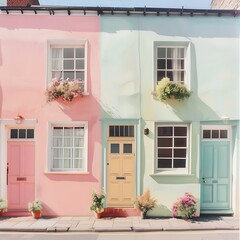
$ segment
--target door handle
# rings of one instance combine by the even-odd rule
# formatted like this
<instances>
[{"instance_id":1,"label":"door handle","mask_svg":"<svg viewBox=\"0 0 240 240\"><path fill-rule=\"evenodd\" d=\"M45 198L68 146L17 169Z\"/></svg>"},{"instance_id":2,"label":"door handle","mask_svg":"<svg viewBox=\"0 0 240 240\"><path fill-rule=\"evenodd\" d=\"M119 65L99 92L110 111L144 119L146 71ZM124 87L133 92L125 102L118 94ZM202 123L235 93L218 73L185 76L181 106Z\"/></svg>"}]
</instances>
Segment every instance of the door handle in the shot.
<instances>
[{"instance_id":1,"label":"door handle","mask_svg":"<svg viewBox=\"0 0 240 240\"><path fill-rule=\"evenodd\" d=\"M202 178L203 181L201 182L206 183L205 177Z\"/></svg>"},{"instance_id":2,"label":"door handle","mask_svg":"<svg viewBox=\"0 0 240 240\"><path fill-rule=\"evenodd\" d=\"M9 163L7 163L7 177L6 182L7 180L7 184L8 186L8 181L9 169Z\"/></svg>"}]
</instances>

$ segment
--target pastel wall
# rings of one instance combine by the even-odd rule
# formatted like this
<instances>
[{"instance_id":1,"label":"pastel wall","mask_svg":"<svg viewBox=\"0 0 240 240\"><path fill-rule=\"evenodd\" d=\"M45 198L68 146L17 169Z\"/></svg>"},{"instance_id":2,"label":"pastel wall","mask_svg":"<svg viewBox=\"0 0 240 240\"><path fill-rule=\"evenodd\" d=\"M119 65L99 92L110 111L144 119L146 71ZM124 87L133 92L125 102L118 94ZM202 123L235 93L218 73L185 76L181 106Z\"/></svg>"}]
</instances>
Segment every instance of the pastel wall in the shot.
<instances>
[{"instance_id":1,"label":"pastel wall","mask_svg":"<svg viewBox=\"0 0 240 240\"><path fill-rule=\"evenodd\" d=\"M0 46L0 64L1 86L0 85L1 98L0 115L1 119L13 119L18 112L26 119L36 119L38 123L34 126L36 130L36 136L35 140L36 144L36 169L35 173L36 183L36 199L42 200L44 208L43 215L90 215L89 209L92 190L101 190L101 128L99 120L100 109L99 104L100 91L99 44L99 34L100 28L99 17L75 16L25 15L0 15L0 31L1 35ZM45 93L47 85L47 42L50 40L63 40L67 42L69 40L86 40L88 44L87 69L87 83L89 95L78 99L74 99L72 103L67 103L56 101L47 104ZM49 133L49 121L67 122L76 121L88 121L88 172L84 174L54 174L48 171Z\"/></svg>"},{"instance_id":2,"label":"pastel wall","mask_svg":"<svg viewBox=\"0 0 240 240\"><path fill-rule=\"evenodd\" d=\"M137 182L141 186L136 188L136 193L141 194L146 188L150 188L154 196L158 199L159 205L150 215L171 216L171 208L173 203L186 192L192 192L198 200L198 214L200 201L200 159L201 125L206 124L225 125L221 116L227 116L231 120L227 123L233 127L235 134L238 130L239 124L234 121L239 119L239 26L239 18L228 17L180 16L116 16L109 16L103 15L101 19L101 102L102 109L101 118L105 121L116 121L124 123L128 120L135 119L140 119L139 138L137 148L140 152L136 160L139 167ZM156 82L155 75L154 46L160 42L168 42L176 44L188 44L189 60L187 67L188 77L187 86L192 91L192 95L187 101L181 102L170 101L166 104L155 100L152 94ZM184 175L169 174L167 175L155 174L155 123L189 123L191 127L189 173ZM150 133L148 136L143 135L143 128L148 128ZM238 159L235 154L232 159L233 163L237 165ZM232 202L235 206L237 202L237 196ZM233 148L233 152L237 151L236 144ZM234 196L238 192L234 186ZM236 205L233 210L238 213ZM238 183L237 177L233 182ZM235 136L232 141L236 142Z\"/></svg>"}]
</instances>

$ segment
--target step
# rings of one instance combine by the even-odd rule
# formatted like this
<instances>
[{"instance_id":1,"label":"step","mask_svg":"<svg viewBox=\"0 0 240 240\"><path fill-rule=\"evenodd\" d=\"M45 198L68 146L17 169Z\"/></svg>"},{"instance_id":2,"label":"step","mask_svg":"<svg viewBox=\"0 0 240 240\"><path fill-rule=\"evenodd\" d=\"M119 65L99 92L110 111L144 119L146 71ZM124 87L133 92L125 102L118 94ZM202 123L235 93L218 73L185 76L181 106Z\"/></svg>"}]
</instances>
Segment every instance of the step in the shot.
<instances>
[{"instance_id":1,"label":"step","mask_svg":"<svg viewBox=\"0 0 240 240\"><path fill-rule=\"evenodd\" d=\"M8 210L8 211L1 214L1 216L6 217L19 217L26 216L30 216L32 215L31 212L22 210Z\"/></svg>"},{"instance_id":2,"label":"step","mask_svg":"<svg viewBox=\"0 0 240 240\"><path fill-rule=\"evenodd\" d=\"M140 211L138 209L134 208L116 208L110 207L112 208L108 207L110 208L105 208L103 214L102 212L102 217L119 217L136 216L140 216Z\"/></svg>"}]
</instances>

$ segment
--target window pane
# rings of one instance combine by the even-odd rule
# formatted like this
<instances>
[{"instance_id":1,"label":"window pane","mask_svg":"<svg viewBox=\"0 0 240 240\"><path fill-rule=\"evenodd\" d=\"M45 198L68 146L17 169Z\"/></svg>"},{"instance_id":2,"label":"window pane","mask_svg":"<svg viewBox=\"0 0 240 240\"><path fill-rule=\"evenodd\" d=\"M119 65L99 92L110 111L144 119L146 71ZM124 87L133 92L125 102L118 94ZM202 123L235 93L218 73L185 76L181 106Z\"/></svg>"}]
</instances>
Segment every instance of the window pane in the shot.
<instances>
[{"instance_id":1,"label":"window pane","mask_svg":"<svg viewBox=\"0 0 240 240\"><path fill-rule=\"evenodd\" d=\"M212 138L219 138L219 130L212 130Z\"/></svg>"},{"instance_id":2,"label":"window pane","mask_svg":"<svg viewBox=\"0 0 240 240\"><path fill-rule=\"evenodd\" d=\"M53 71L52 74L52 78L58 78L58 79L62 77L62 71Z\"/></svg>"},{"instance_id":3,"label":"window pane","mask_svg":"<svg viewBox=\"0 0 240 240\"><path fill-rule=\"evenodd\" d=\"M209 130L203 130L203 138L205 139L209 139L211 136L211 131Z\"/></svg>"},{"instance_id":4,"label":"window pane","mask_svg":"<svg viewBox=\"0 0 240 240\"><path fill-rule=\"evenodd\" d=\"M52 70L62 70L62 60L60 59L56 60L52 60Z\"/></svg>"},{"instance_id":5,"label":"window pane","mask_svg":"<svg viewBox=\"0 0 240 240\"><path fill-rule=\"evenodd\" d=\"M167 60L167 69L171 69L169 70L173 69L173 66L174 62L173 61L175 60Z\"/></svg>"},{"instance_id":6,"label":"window pane","mask_svg":"<svg viewBox=\"0 0 240 240\"><path fill-rule=\"evenodd\" d=\"M74 69L74 60L64 60L63 65L64 63L63 68L66 69Z\"/></svg>"},{"instance_id":7,"label":"window pane","mask_svg":"<svg viewBox=\"0 0 240 240\"><path fill-rule=\"evenodd\" d=\"M58 138L54 137L53 140L53 147L62 147L62 137L59 138L58 136Z\"/></svg>"},{"instance_id":8,"label":"window pane","mask_svg":"<svg viewBox=\"0 0 240 240\"><path fill-rule=\"evenodd\" d=\"M124 126L120 126L120 136L122 136L123 138L124 134Z\"/></svg>"},{"instance_id":9,"label":"window pane","mask_svg":"<svg viewBox=\"0 0 240 240\"><path fill-rule=\"evenodd\" d=\"M165 59L158 59L157 62L157 69L166 69L166 63Z\"/></svg>"},{"instance_id":10,"label":"window pane","mask_svg":"<svg viewBox=\"0 0 240 240\"><path fill-rule=\"evenodd\" d=\"M186 149L174 149L174 157L179 157L183 158L186 157Z\"/></svg>"},{"instance_id":11,"label":"window pane","mask_svg":"<svg viewBox=\"0 0 240 240\"><path fill-rule=\"evenodd\" d=\"M79 159L74 159L74 168L82 168L81 164L79 163L83 162Z\"/></svg>"},{"instance_id":12,"label":"window pane","mask_svg":"<svg viewBox=\"0 0 240 240\"><path fill-rule=\"evenodd\" d=\"M167 48L167 58L173 58L174 56L174 49L172 48Z\"/></svg>"},{"instance_id":13,"label":"window pane","mask_svg":"<svg viewBox=\"0 0 240 240\"><path fill-rule=\"evenodd\" d=\"M84 81L84 72L82 71L77 71L76 74L76 78L80 80Z\"/></svg>"},{"instance_id":14,"label":"window pane","mask_svg":"<svg viewBox=\"0 0 240 240\"><path fill-rule=\"evenodd\" d=\"M134 126L129 126L129 137L134 137Z\"/></svg>"},{"instance_id":15,"label":"window pane","mask_svg":"<svg viewBox=\"0 0 240 240\"><path fill-rule=\"evenodd\" d=\"M71 159L64 159L64 168L71 168Z\"/></svg>"},{"instance_id":16,"label":"window pane","mask_svg":"<svg viewBox=\"0 0 240 240\"><path fill-rule=\"evenodd\" d=\"M112 137L114 136L114 126L110 126L109 129L109 136Z\"/></svg>"},{"instance_id":17,"label":"window pane","mask_svg":"<svg viewBox=\"0 0 240 240\"><path fill-rule=\"evenodd\" d=\"M26 129L19 129L19 138L23 139L26 138Z\"/></svg>"},{"instance_id":18,"label":"window pane","mask_svg":"<svg viewBox=\"0 0 240 240\"><path fill-rule=\"evenodd\" d=\"M172 149L158 149L158 157L167 157L172 158Z\"/></svg>"},{"instance_id":19,"label":"window pane","mask_svg":"<svg viewBox=\"0 0 240 240\"><path fill-rule=\"evenodd\" d=\"M132 152L132 144L123 144L123 153L126 153L131 154Z\"/></svg>"},{"instance_id":20,"label":"window pane","mask_svg":"<svg viewBox=\"0 0 240 240\"><path fill-rule=\"evenodd\" d=\"M184 60L178 60L177 63L176 69L184 69Z\"/></svg>"},{"instance_id":21,"label":"window pane","mask_svg":"<svg viewBox=\"0 0 240 240\"><path fill-rule=\"evenodd\" d=\"M172 168L172 160L170 159L158 159L158 168Z\"/></svg>"},{"instance_id":22,"label":"window pane","mask_svg":"<svg viewBox=\"0 0 240 240\"><path fill-rule=\"evenodd\" d=\"M74 141L74 147L84 147L84 138L75 138Z\"/></svg>"},{"instance_id":23,"label":"window pane","mask_svg":"<svg viewBox=\"0 0 240 240\"><path fill-rule=\"evenodd\" d=\"M69 138L64 138L64 147L73 147L73 140L70 136Z\"/></svg>"},{"instance_id":24,"label":"window pane","mask_svg":"<svg viewBox=\"0 0 240 240\"><path fill-rule=\"evenodd\" d=\"M70 79L70 80L74 79L74 72L72 71L64 71L63 74L63 78L66 79Z\"/></svg>"},{"instance_id":25,"label":"window pane","mask_svg":"<svg viewBox=\"0 0 240 240\"><path fill-rule=\"evenodd\" d=\"M164 79L165 76L165 71L157 71L157 81L161 81L163 77Z\"/></svg>"},{"instance_id":26,"label":"window pane","mask_svg":"<svg viewBox=\"0 0 240 240\"><path fill-rule=\"evenodd\" d=\"M185 127L175 127L174 130L174 135L177 136L187 136L187 128Z\"/></svg>"},{"instance_id":27,"label":"window pane","mask_svg":"<svg viewBox=\"0 0 240 240\"><path fill-rule=\"evenodd\" d=\"M11 129L10 138L13 139L19 138L18 137L18 129Z\"/></svg>"},{"instance_id":28,"label":"window pane","mask_svg":"<svg viewBox=\"0 0 240 240\"><path fill-rule=\"evenodd\" d=\"M65 127L64 130L64 135L67 136L73 136L73 128L72 127L68 128L70 127Z\"/></svg>"},{"instance_id":29,"label":"window pane","mask_svg":"<svg viewBox=\"0 0 240 240\"><path fill-rule=\"evenodd\" d=\"M228 131L226 130L220 130L220 138L226 138L227 140L228 136Z\"/></svg>"},{"instance_id":30,"label":"window pane","mask_svg":"<svg viewBox=\"0 0 240 240\"><path fill-rule=\"evenodd\" d=\"M76 69L80 69L84 70L84 60L76 60Z\"/></svg>"},{"instance_id":31,"label":"window pane","mask_svg":"<svg viewBox=\"0 0 240 240\"><path fill-rule=\"evenodd\" d=\"M34 129L27 129L27 138L29 139L33 139L34 137Z\"/></svg>"},{"instance_id":32,"label":"window pane","mask_svg":"<svg viewBox=\"0 0 240 240\"><path fill-rule=\"evenodd\" d=\"M110 150L111 154L119 154L119 144L111 144L111 149Z\"/></svg>"},{"instance_id":33,"label":"window pane","mask_svg":"<svg viewBox=\"0 0 240 240\"><path fill-rule=\"evenodd\" d=\"M53 151L53 158L58 158L59 159L63 157L63 149L58 148L54 148Z\"/></svg>"},{"instance_id":34,"label":"window pane","mask_svg":"<svg viewBox=\"0 0 240 240\"><path fill-rule=\"evenodd\" d=\"M186 147L187 145L186 146L187 141L186 143L186 138L175 138L174 141L174 146L177 147Z\"/></svg>"},{"instance_id":35,"label":"window pane","mask_svg":"<svg viewBox=\"0 0 240 240\"><path fill-rule=\"evenodd\" d=\"M66 58L74 58L74 48L64 48L63 51L63 57Z\"/></svg>"},{"instance_id":36,"label":"window pane","mask_svg":"<svg viewBox=\"0 0 240 240\"><path fill-rule=\"evenodd\" d=\"M184 58L184 48L178 48L177 51L177 58Z\"/></svg>"},{"instance_id":37,"label":"window pane","mask_svg":"<svg viewBox=\"0 0 240 240\"><path fill-rule=\"evenodd\" d=\"M185 168L186 166L186 159L174 159L174 168Z\"/></svg>"},{"instance_id":38,"label":"window pane","mask_svg":"<svg viewBox=\"0 0 240 240\"><path fill-rule=\"evenodd\" d=\"M59 159L53 159L53 168L61 168L61 160Z\"/></svg>"},{"instance_id":39,"label":"window pane","mask_svg":"<svg viewBox=\"0 0 240 240\"><path fill-rule=\"evenodd\" d=\"M158 48L157 55L158 58L166 58L166 48Z\"/></svg>"},{"instance_id":40,"label":"window pane","mask_svg":"<svg viewBox=\"0 0 240 240\"><path fill-rule=\"evenodd\" d=\"M84 48L77 48L75 49L76 53L76 58L84 58L85 52L84 54L85 50Z\"/></svg>"},{"instance_id":41,"label":"window pane","mask_svg":"<svg viewBox=\"0 0 240 240\"><path fill-rule=\"evenodd\" d=\"M52 58L62 58L62 48L52 48Z\"/></svg>"},{"instance_id":42,"label":"window pane","mask_svg":"<svg viewBox=\"0 0 240 240\"><path fill-rule=\"evenodd\" d=\"M172 136L173 134L173 127L158 127L158 136Z\"/></svg>"},{"instance_id":43,"label":"window pane","mask_svg":"<svg viewBox=\"0 0 240 240\"><path fill-rule=\"evenodd\" d=\"M172 147L172 138L158 138L158 147Z\"/></svg>"},{"instance_id":44,"label":"window pane","mask_svg":"<svg viewBox=\"0 0 240 240\"><path fill-rule=\"evenodd\" d=\"M75 136L84 136L84 128L82 127L76 127L75 126L74 131Z\"/></svg>"},{"instance_id":45,"label":"window pane","mask_svg":"<svg viewBox=\"0 0 240 240\"><path fill-rule=\"evenodd\" d=\"M115 126L115 136L119 136L120 132L119 126Z\"/></svg>"},{"instance_id":46,"label":"window pane","mask_svg":"<svg viewBox=\"0 0 240 240\"><path fill-rule=\"evenodd\" d=\"M173 74L173 72L171 71L167 71L167 77L171 80L169 81L174 81Z\"/></svg>"},{"instance_id":47,"label":"window pane","mask_svg":"<svg viewBox=\"0 0 240 240\"><path fill-rule=\"evenodd\" d=\"M53 135L56 136L62 136L63 134L63 128L61 127L54 127L53 131Z\"/></svg>"},{"instance_id":48,"label":"window pane","mask_svg":"<svg viewBox=\"0 0 240 240\"><path fill-rule=\"evenodd\" d=\"M64 157L67 158L72 158L72 149L70 148L65 148L64 151Z\"/></svg>"}]
</instances>

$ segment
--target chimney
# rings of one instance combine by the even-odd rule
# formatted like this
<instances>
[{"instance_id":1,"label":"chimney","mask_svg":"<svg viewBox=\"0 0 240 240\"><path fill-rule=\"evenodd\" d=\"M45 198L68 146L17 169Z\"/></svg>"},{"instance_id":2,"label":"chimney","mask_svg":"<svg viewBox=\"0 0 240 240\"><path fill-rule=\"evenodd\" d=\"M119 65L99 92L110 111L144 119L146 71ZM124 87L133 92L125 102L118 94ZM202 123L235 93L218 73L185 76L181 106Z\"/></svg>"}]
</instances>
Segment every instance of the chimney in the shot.
<instances>
[{"instance_id":1,"label":"chimney","mask_svg":"<svg viewBox=\"0 0 240 240\"><path fill-rule=\"evenodd\" d=\"M39 5L39 1L37 0L7 0L7 6L20 6L24 7L34 5Z\"/></svg>"}]
</instances>

